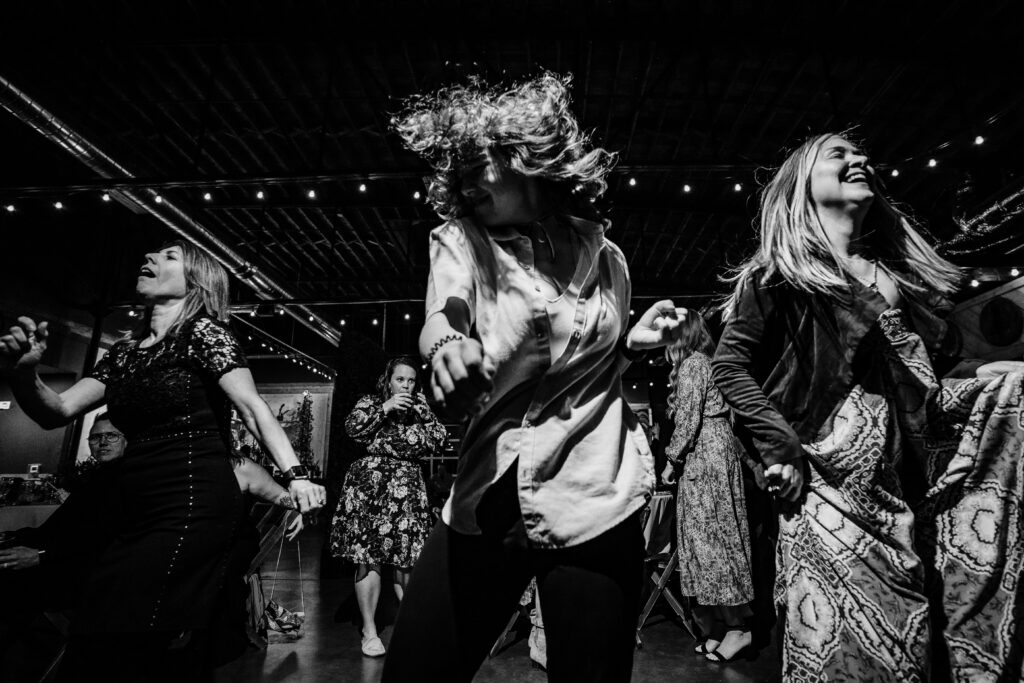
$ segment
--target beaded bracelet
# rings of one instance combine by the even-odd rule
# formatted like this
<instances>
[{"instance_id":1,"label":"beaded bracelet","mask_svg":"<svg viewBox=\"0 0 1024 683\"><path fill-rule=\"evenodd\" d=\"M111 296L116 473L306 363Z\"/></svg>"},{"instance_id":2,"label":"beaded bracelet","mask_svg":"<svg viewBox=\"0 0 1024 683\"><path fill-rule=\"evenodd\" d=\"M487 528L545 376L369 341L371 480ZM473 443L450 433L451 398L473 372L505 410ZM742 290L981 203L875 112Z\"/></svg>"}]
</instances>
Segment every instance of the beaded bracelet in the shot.
<instances>
[{"instance_id":1,"label":"beaded bracelet","mask_svg":"<svg viewBox=\"0 0 1024 683\"><path fill-rule=\"evenodd\" d=\"M459 334L453 334L444 336L437 340L432 346L426 357L427 365L433 364L432 363L433 358L442 347L448 343L453 341L464 340L466 336Z\"/></svg>"}]
</instances>

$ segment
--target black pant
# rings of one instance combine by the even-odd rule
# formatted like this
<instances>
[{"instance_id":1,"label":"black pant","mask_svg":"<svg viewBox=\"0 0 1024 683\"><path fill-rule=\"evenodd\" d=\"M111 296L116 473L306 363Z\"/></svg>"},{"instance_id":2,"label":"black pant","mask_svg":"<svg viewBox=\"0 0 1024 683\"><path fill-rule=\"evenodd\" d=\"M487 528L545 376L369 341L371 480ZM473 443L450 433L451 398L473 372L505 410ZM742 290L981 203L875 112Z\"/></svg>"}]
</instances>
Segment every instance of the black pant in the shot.
<instances>
[{"instance_id":1,"label":"black pant","mask_svg":"<svg viewBox=\"0 0 1024 683\"><path fill-rule=\"evenodd\" d=\"M516 608L531 577L536 576L543 603L548 650L547 668L549 681L626 681L630 679L642 580L643 540L638 513L591 541L557 550L535 549L515 540L515 534L486 533L478 537L457 533L440 521L434 529L414 570L400 610L381 679L386 683L404 683L408 681L470 681Z\"/></svg>"}]
</instances>

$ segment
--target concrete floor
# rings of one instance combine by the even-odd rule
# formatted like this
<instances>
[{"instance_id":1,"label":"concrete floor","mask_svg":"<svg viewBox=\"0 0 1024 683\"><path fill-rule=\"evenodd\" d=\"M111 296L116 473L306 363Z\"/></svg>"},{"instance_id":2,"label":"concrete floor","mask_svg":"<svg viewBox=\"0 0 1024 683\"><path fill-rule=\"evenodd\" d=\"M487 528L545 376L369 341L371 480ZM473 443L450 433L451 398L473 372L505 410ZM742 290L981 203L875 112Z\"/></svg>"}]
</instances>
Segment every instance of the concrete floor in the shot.
<instances>
[{"instance_id":1,"label":"concrete floor","mask_svg":"<svg viewBox=\"0 0 1024 683\"><path fill-rule=\"evenodd\" d=\"M383 660L364 657L359 650L359 634L352 620L354 609L351 578L320 579L319 559L324 538L320 529L309 529L301 536L302 584L306 618L302 637L292 642L271 643L265 651L253 649L234 662L217 670L216 683L246 683L257 681L376 683L380 678ZM731 683L775 683L781 680L779 660L774 646L762 650L755 660L719 665L693 653L694 641L681 625L657 610L642 633L643 647L636 652L632 681L685 681L689 682L724 681ZM484 663L475 680L501 682L542 682L547 680L545 672L531 667L526 637L529 625L522 621L521 638ZM276 574L275 600L289 609L300 610L298 567L294 547L288 544L284 551L279 572L274 572L276 556L267 562L263 576L265 594L269 597ZM395 607L383 601L378 622L389 623ZM385 626L381 635L386 646L391 634L391 626Z\"/></svg>"}]
</instances>

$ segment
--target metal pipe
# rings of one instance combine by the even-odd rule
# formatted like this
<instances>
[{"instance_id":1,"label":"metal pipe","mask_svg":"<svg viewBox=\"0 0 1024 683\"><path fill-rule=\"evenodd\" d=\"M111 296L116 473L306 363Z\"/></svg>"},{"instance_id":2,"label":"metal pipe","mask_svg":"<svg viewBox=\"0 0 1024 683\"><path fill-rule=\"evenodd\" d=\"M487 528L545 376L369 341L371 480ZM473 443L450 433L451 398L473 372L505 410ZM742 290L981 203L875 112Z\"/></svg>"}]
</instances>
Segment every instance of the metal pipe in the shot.
<instances>
[{"instance_id":1,"label":"metal pipe","mask_svg":"<svg viewBox=\"0 0 1024 683\"><path fill-rule=\"evenodd\" d=\"M118 201L133 210L151 214L171 229L209 253L238 278L249 285L260 299L297 298L289 290L269 277L259 273L257 268L183 210L165 199L156 203L156 190L146 189L137 192L131 189L120 189L111 193ZM81 162L103 178L135 178L134 174L62 121L5 78L0 75L0 107ZM303 306L286 308L286 313L336 346L340 339L341 331Z\"/></svg>"}]
</instances>

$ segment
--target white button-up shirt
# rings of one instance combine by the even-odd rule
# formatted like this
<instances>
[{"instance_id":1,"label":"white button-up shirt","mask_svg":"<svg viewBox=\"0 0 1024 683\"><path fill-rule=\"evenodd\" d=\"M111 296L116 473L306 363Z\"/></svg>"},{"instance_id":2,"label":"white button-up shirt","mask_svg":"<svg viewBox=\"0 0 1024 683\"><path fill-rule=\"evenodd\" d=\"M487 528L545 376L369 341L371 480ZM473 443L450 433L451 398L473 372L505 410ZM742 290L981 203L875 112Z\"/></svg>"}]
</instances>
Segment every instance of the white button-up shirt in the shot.
<instances>
[{"instance_id":1,"label":"white button-up shirt","mask_svg":"<svg viewBox=\"0 0 1024 683\"><path fill-rule=\"evenodd\" d=\"M647 503L654 484L653 461L645 436L623 396L620 375L628 363L617 346L627 330L631 288L626 261L619 248L605 238L602 224L564 216L561 220L551 219L549 229L574 229L581 245L576 271L560 301L550 302L540 292L531 240L517 233L497 239L465 218L450 222L431 232L430 250L431 266L426 298L426 316L443 310L451 297L467 303L475 332L486 353L495 361L497 369L489 403L468 424L462 444L459 466L450 497L443 511L443 520L458 533L480 534L475 511L484 493L513 463L517 463L518 498L528 539L537 547L565 547L588 541L620 523ZM485 287L475 256L490 251L496 264L496 288ZM555 359L550 350L565 348Z\"/></svg>"}]
</instances>

